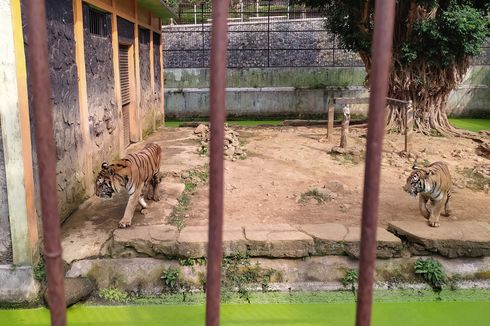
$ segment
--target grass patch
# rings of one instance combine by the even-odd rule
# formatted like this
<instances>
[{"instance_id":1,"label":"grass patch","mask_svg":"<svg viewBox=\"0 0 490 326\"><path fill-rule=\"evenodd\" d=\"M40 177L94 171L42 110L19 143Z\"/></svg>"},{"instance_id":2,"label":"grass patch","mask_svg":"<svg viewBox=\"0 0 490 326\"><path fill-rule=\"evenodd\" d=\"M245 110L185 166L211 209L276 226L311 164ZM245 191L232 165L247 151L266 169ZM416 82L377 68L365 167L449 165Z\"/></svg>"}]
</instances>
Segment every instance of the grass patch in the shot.
<instances>
[{"instance_id":1,"label":"grass patch","mask_svg":"<svg viewBox=\"0 0 490 326\"><path fill-rule=\"evenodd\" d=\"M330 153L331 157L335 160L339 162L339 164L343 165L347 164L356 165L362 162L363 161L363 157L359 155L355 155L348 153L343 154L337 153Z\"/></svg>"},{"instance_id":2,"label":"grass patch","mask_svg":"<svg viewBox=\"0 0 490 326\"><path fill-rule=\"evenodd\" d=\"M195 192L198 185L207 183L209 178L209 168L207 165L203 167L199 167L189 171L183 172L181 176L181 181L184 183L185 187L183 192L172 212L170 216L168 224L176 226L181 231L185 226L185 220L191 204L191 197Z\"/></svg>"},{"instance_id":3,"label":"grass patch","mask_svg":"<svg viewBox=\"0 0 490 326\"><path fill-rule=\"evenodd\" d=\"M457 128L469 130L469 131L478 132L482 130L490 130L490 119L484 119L462 118L449 118L450 123L455 127Z\"/></svg>"},{"instance_id":4,"label":"grass patch","mask_svg":"<svg viewBox=\"0 0 490 326\"><path fill-rule=\"evenodd\" d=\"M301 203L305 203L312 199L316 200L318 204L322 204L326 202L331 201L332 199L331 195L326 192L316 188L312 188L306 192L301 194L298 202Z\"/></svg>"},{"instance_id":5,"label":"grass patch","mask_svg":"<svg viewBox=\"0 0 490 326\"><path fill-rule=\"evenodd\" d=\"M129 297L127 293L124 291L114 287L110 287L103 289L99 290L98 296L102 299L113 303L126 303L129 301Z\"/></svg>"},{"instance_id":6,"label":"grass patch","mask_svg":"<svg viewBox=\"0 0 490 326\"><path fill-rule=\"evenodd\" d=\"M487 325L490 318L490 290L469 290L447 291L448 295L441 294L440 299L431 291L404 290L406 291L375 291L372 325L394 325L466 325L479 326ZM221 306L221 324L225 326L230 325L285 326L302 325L306 326L333 325L353 325L355 320L355 298L347 291L340 292L280 293L261 293L254 296L254 300L259 297L264 299L262 304L225 304ZM156 305L95 306L77 305L68 309L68 325L157 325L184 326L204 325L205 311L203 294L195 295L196 304L178 305L170 301ZM43 307L35 309L0 310L0 325L38 326L49 324L49 311ZM181 295L172 295L167 298L173 297L181 299Z\"/></svg>"}]
</instances>

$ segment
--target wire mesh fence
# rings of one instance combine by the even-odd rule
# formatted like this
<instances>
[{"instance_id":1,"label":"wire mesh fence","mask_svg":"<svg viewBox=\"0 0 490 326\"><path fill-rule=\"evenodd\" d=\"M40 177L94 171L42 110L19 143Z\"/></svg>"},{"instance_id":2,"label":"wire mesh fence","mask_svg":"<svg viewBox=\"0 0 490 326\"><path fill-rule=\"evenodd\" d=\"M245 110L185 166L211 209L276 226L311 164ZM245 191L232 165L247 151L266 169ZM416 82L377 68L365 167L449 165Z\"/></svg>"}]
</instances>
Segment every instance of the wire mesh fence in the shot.
<instances>
[{"instance_id":1,"label":"wire mesh fence","mask_svg":"<svg viewBox=\"0 0 490 326\"><path fill-rule=\"evenodd\" d=\"M235 0L230 3L228 19L229 36L227 49L228 57L228 68L308 67L364 67L363 62L357 54L343 49L336 38L324 28L324 13L319 9L296 4L292 1L274 0ZM212 9L210 0L198 3L180 3L175 9L178 19L163 27L164 51L164 64L166 68L209 68L211 21ZM472 63L476 65L490 65L490 42L487 42L480 55L473 58Z\"/></svg>"}]
</instances>

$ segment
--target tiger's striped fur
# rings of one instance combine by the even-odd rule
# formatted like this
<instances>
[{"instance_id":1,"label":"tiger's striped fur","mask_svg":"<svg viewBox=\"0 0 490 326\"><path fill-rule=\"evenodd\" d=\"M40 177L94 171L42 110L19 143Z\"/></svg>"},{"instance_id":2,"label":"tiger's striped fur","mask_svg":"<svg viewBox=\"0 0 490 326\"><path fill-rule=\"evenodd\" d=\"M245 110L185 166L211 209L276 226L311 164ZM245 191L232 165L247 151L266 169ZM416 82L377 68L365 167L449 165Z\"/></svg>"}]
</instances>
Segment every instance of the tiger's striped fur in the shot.
<instances>
[{"instance_id":1,"label":"tiger's striped fur","mask_svg":"<svg viewBox=\"0 0 490 326\"><path fill-rule=\"evenodd\" d=\"M129 154L122 159L109 165L107 162L102 163L102 168L97 177L95 191L96 195L102 198L111 198L113 194L119 192L125 187L129 195L128 203L123 217L119 223L119 227L129 227L131 223L137 203L139 202L143 209L147 208L147 204L144 199L144 194L146 194L146 198L156 201L161 200L158 191L158 186L160 182L160 167L161 147L153 143L148 143L142 151L134 154Z\"/></svg>"},{"instance_id":2,"label":"tiger's striped fur","mask_svg":"<svg viewBox=\"0 0 490 326\"><path fill-rule=\"evenodd\" d=\"M449 203L451 196L452 181L448 166L443 162L435 162L426 167L419 167L415 165L412 167L413 171L407 179L406 184L402 189L414 197L419 196L419 209L422 215L427 219L430 226L437 227L440 225L439 218L444 206L444 215L447 216L450 214ZM427 205L430 200L430 210Z\"/></svg>"}]
</instances>

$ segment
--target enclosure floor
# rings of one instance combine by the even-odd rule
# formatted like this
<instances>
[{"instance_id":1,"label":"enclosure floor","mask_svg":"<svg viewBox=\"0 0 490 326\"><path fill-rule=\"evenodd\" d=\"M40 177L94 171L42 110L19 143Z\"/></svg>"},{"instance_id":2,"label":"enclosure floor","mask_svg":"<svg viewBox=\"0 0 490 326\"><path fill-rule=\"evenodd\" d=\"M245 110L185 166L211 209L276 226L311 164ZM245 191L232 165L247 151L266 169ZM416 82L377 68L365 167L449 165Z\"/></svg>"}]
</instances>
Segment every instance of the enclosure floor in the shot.
<instances>
[{"instance_id":1,"label":"enclosure floor","mask_svg":"<svg viewBox=\"0 0 490 326\"><path fill-rule=\"evenodd\" d=\"M319 141L325 136L325 127L266 127L244 128L236 127L248 155L245 160L225 161L225 240L229 239L226 250L256 249L256 256L287 257L299 257L322 253L321 243L326 246L327 254L345 254L355 257L359 236L364 165L362 159L357 163L347 156L335 157L329 154L330 149L339 143L339 130L336 130L330 142ZM162 128L148 138L145 142L157 142L163 149L162 167L165 177L161 185L164 196L160 203L149 202L148 214L143 215L136 211L132 228L117 230L118 222L124 212L127 196L122 194L108 201L90 197L63 225L63 238L64 258L68 263L85 258L110 257L157 256L161 255L198 256L205 252L207 238L208 208L208 184L199 185L189 196L190 200L184 220L185 226L181 232L168 224L170 216L184 189L182 174L208 163L208 157L199 155L197 151L199 142L192 128ZM448 257L489 255L490 241L490 198L487 192L472 190L473 181L463 171L488 164L475 153L476 143L466 139L434 137L414 135L411 150L422 163L442 160L448 164L455 184L450 218L441 216L441 228L430 228L418 211L418 201L402 191L402 187L411 170L413 159L403 158L397 154L403 147L403 135L387 134L384 141L379 214L379 237L385 237L389 255L399 256L402 242L385 228L412 244L410 251L417 254L438 253ZM348 144L349 148L362 154L365 147L365 128L351 128ZM314 188L325 194L325 201L320 202L304 195ZM130 146L129 152L141 150L144 144Z\"/></svg>"}]
</instances>

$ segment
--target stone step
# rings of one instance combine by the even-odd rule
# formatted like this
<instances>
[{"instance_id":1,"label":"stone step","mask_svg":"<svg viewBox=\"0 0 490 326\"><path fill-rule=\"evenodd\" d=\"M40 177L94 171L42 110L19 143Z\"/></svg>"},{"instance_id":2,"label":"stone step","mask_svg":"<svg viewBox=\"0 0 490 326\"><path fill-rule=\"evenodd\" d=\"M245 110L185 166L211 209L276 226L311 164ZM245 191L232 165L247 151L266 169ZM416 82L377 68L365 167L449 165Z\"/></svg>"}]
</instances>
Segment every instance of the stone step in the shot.
<instances>
[{"instance_id":1,"label":"stone step","mask_svg":"<svg viewBox=\"0 0 490 326\"><path fill-rule=\"evenodd\" d=\"M315 255L347 255L355 258L359 258L360 238L360 227L346 227L342 225L333 223L313 224L294 227L288 224L248 225L244 226L234 225L225 225L223 232L223 242L224 254L227 256L246 253L252 257L289 258L300 258ZM144 256L157 257L161 255L171 257L199 258L207 256L207 250L208 230L207 226L188 226L179 232L175 227L167 225L155 225L151 226L136 226L126 229L115 230L112 245L110 250L112 257L125 258ZM378 228L378 258L401 257L402 245L401 240L382 228Z\"/></svg>"},{"instance_id":2,"label":"stone step","mask_svg":"<svg viewBox=\"0 0 490 326\"><path fill-rule=\"evenodd\" d=\"M389 223L388 230L404 240L408 243L410 251L415 255L426 255L436 253L446 257L454 258L459 257L481 257L490 255L490 224L485 222L473 221L446 221L436 228L429 227L426 221L420 220L415 221L396 221Z\"/></svg>"}]
</instances>

